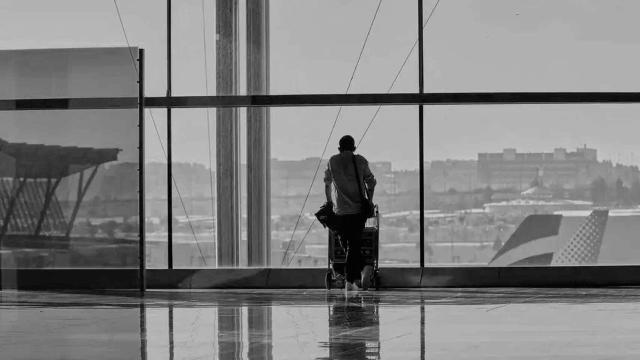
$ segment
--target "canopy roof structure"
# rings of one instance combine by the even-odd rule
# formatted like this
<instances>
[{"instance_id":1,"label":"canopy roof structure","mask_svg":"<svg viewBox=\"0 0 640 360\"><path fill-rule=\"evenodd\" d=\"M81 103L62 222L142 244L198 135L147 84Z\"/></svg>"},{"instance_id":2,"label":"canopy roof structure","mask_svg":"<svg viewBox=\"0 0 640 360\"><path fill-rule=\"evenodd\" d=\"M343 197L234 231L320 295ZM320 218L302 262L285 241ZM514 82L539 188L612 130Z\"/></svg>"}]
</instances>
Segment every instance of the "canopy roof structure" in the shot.
<instances>
[{"instance_id":1,"label":"canopy roof structure","mask_svg":"<svg viewBox=\"0 0 640 360\"><path fill-rule=\"evenodd\" d=\"M87 147L63 146L20 143L13 143L0 139L0 245L5 235L29 235L38 239L43 232L48 236L57 234L69 238L80 206L87 191L97 172L99 166L105 163L117 160L120 149L114 148L99 149ZM77 195L74 206L67 219L56 196L55 192L62 179L79 173ZM85 181L86 169L91 169Z\"/></svg>"},{"instance_id":2,"label":"canopy roof structure","mask_svg":"<svg viewBox=\"0 0 640 360\"><path fill-rule=\"evenodd\" d=\"M62 178L105 163L117 160L118 154L121 150L116 148L99 149L86 147L65 146L19 143L10 143L0 138L0 177L5 177L37 179Z\"/></svg>"}]
</instances>

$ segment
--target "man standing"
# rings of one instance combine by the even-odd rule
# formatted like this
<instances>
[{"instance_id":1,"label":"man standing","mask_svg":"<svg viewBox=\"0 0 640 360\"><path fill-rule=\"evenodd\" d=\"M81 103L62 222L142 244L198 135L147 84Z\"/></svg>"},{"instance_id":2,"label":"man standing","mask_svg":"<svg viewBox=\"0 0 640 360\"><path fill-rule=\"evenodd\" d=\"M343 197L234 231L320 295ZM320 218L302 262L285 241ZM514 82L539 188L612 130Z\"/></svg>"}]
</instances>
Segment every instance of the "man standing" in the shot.
<instances>
[{"instance_id":1,"label":"man standing","mask_svg":"<svg viewBox=\"0 0 640 360\"><path fill-rule=\"evenodd\" d=\"M362 188L370 202L373 198L376 181L368 165L368 161L362 155L355 155L355 142L353 136L345 135L339 141L339 154L332 156L329 160L324 179L327 203L333 204L332 197L332 183L336 201L334 205L337 221L337 228L341 243L346 252L346 264L345 268L346 288L350 290L357 290L356 280L360 278L362 288L367 289L370 285L371 274L373 270L371 266L364 266L361 250L361 238L367 218L363 213L364 194L359 190Z\"/></svg>"}]
</instances>

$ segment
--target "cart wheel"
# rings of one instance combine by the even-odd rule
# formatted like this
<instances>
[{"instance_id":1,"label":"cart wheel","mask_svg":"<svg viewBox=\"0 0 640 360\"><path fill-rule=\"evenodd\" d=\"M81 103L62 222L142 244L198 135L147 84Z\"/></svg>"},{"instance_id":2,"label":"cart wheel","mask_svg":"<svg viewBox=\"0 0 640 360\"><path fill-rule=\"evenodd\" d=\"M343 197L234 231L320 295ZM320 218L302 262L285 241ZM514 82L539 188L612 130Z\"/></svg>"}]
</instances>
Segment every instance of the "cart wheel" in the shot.
<instances>
[{"instance_id":1,"label":"cart wheel","mask_svg":"<svg viewBox=\"0 0 640 360\"><path fill-rule=\"evenodd\" d=\"M331 270L328 270L325 277L325 285L327 290L331 290L332 286L332 274Z\"/></svg>"}]
</instances>

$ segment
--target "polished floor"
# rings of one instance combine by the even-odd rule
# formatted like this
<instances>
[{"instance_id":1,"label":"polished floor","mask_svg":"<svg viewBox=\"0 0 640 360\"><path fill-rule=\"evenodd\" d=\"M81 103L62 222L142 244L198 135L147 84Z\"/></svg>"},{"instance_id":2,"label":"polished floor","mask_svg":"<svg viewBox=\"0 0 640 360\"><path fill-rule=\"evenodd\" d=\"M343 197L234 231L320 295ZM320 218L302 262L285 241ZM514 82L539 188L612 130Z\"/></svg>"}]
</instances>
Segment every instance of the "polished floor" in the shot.
<instances>
[{"instance_id":1,"label":"polished floor","mask_svg":"<svg viewBox=\"0 0 640 360\"><path fill-rule=\"evenodd\" d=\"M48 292L0 291L0 359L352 359L640 359L640 288L562 289L432 289L345 293L341 291L308 290L148 291L143 298L133 292Z\"/></svg>"}]
</instances>

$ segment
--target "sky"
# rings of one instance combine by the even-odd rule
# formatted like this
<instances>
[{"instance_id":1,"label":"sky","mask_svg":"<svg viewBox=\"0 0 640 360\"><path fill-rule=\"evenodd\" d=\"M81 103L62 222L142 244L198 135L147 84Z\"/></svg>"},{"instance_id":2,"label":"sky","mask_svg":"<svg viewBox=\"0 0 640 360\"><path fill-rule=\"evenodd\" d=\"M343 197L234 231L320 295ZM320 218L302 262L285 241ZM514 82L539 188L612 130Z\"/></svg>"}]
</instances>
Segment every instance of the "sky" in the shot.
<instances>
[{"instance_id":1,"label":"sky","mask_svg":"<svg viewBox=\"0 0 640 360\"><path fill-rule=\"evenodd\" d=\"M425 32L425 92L515 91L638 91L640 76L637 66L640 61L640 24L637 20L640 4L637 0L441 0ZM506 106L430 106L425 108L425 159L475 159L478 152L498 152L509 146L524 152L552 151L556 146L571 149L585 145L598 149L600 158L639 165L637 105L514 105ZM378 0L271 0L271 93L344 93ZM46 0L12 0L0 2L0 49L124 46L125 40L112 0L67 0L59 3ZM173 15L173 83L175 95L201 95L215 93L215 24L213 0L174 0ZM386 92L417 36L416 0L383 0L349 92ZM337 107L272 108L272 158L297 159L320 156L337 113ZM418 168L417 106L383 106L358 150L371 161L392 161L395 169ZM163 0L118 0L130 44L147 49L147 95L165 95L165 10ZM203 109L174 110L174 160L209 164L207 146L215 128L215 111L210 111L210 124ZM360 140L377 107L345 107L329 142L327 155L336 151L338 138L347 132ZM159 139L164 140L164 111L154 109L151 127L147 126L147 160L160 161L164 158ZM412 54L392 91L409 92L418 90L417 53ZM436 0L425 0L425 14L429 13ZM244 55L244 33L241 21L241 60ZM240 1L241 19L244 13L244 1ZM204 45L208 48L206 72Z\"/></svg>"}]
</instances>

